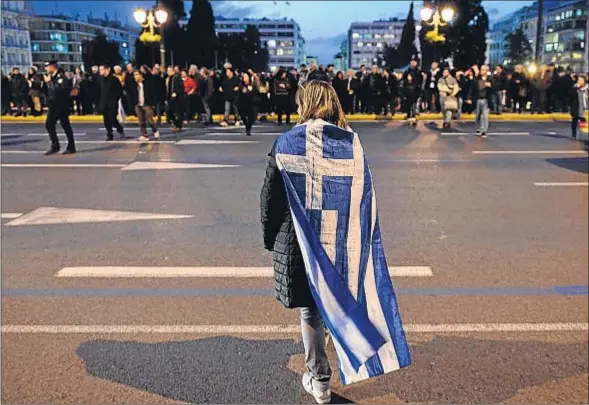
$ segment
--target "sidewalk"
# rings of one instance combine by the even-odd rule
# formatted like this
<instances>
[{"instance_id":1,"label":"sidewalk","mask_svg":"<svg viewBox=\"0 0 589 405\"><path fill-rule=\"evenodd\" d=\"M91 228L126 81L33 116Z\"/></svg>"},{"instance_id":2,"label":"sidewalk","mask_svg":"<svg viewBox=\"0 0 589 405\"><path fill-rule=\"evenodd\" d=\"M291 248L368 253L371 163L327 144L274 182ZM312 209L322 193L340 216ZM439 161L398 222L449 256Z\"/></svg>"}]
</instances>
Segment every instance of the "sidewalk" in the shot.
<instances>
[{"instance_id":1,"label":"sidewalk","mask_svg":"<svg viewBox=\"0 0 589 405\"><path fill-rule=\"evenodd\" d=\"M522 114L504 113L500 115L489 115L489 121L570 121L572 117L567 113L535 114ZM354 121L358 122L365 121L405 121L405 114L397 114L393 117L387 116L379 116L372 114L356 114L345 116L350 121ZM24 117L2 116L0 119L0 123L38 123L45 122L45 116L35 117ZM70 121L80 123L102 123L103 119L101 115L88 115L84 116L70 115ZM428 114L418 115L417 120L425 121L442 120L442 114ZM460 121L474 121L474 114L463 114ZM137 123L136 117L128 116L125 122L132 123ZM221 115L213 115L214 122L220 122L224 116ZM268 121L276 122L277 117L275 115L266 117ZM298 119L298 115L291 115L291 121L294 122Z\"/></svg>"}]
</instances>

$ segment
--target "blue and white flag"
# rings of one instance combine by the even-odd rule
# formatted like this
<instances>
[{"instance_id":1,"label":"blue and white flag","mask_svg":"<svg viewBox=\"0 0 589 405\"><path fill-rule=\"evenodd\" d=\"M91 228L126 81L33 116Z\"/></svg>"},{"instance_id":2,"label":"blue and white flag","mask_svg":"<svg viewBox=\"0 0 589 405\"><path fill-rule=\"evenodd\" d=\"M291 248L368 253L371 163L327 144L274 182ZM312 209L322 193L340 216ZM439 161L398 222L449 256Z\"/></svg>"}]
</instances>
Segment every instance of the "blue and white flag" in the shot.
<instances>
[{"instance_id":1,"label":"blue and white flag","mask_svg":"<svg viewBox=\"0 0 589 405\"><path fill-rule=\"evenodd\" d=\"M303 125L299 125L279 137L274 148L277 163L283 177L297 236L303 255L311 291L318 308L329 330L337 352L341 378L344 384L348 384L393 371L410 364L410 355L385 257L378 220L372 177L358 135L350 130L345 130L321 120L313 120Z\"/></svg>"}]
</instances>

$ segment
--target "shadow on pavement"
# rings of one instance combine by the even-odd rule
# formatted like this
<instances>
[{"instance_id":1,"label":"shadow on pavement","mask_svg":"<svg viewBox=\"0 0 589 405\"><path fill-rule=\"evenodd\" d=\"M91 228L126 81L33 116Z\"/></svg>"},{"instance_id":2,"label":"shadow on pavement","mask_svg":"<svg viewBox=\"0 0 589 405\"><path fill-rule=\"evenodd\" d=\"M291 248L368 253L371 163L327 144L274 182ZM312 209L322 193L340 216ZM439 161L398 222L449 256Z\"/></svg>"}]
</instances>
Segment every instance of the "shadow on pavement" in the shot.
<instances>
[{"instance_id":1,"label":"shadow on pavement","mask_svg":"<svg viewBox=\"0 0 589 405\"><path fill-rule=\"evenodd\" d=\"M547 162L562 168L582 173L589 174L589 160L587 156L582 157L560 158L556 158L546 159Z\"/></svg>"},{"instance_id":2,"label":"shadow on pavement","mask_svg":"<svg viewBox=\"0 0 589 405\"><path fill-rule=\"evenodd\" d=\"M2 146L9 146L22 145L36 143L43 142L47 142L47 139L17 139L15 138L20 138L20 136L15 136L14 138L10 137L3 137L3 139L9 139L6 141L3 140L0 144Z\"/></svg>"},{"instance_id":3,"label":"shadow on pavement","mask_svg":"<svg viewBox=\"0 0 589 405\"><path fill-rule=\"evenodd\" d=\"M303 345L292 340L249 340L224 336L185 341L170 341L158 343L124 342L109 340L97 340L86 342L78 347L77 354L84 361L87 371L94 376L140 389L180 401L195 403L299 403L314 403L313 399L305 393L301 385L301 376L287 368L289 357L303 352ZM347 399L333 394L332 403L351 403Z\"/></svg>"}]
</instances>

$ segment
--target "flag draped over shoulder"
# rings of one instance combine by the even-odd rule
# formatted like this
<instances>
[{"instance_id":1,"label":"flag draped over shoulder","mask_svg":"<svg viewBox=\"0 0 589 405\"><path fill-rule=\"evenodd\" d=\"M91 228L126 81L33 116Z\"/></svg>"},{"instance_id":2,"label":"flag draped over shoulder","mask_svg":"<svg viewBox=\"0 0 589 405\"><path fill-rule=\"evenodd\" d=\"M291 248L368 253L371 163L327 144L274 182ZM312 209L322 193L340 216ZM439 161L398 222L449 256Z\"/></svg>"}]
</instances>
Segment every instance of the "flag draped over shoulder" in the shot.
<instances>
[{"instance_id":1,"label":"flag draped over shoulder","mask_svg":"<svg viewBox=\"0 0 589 405\"><path fill-rule=\"evenodd\" d=\"M321 120L313 120L297 126L279 137L274 148L277 164L282 174L295 227L304 260L311 291L318 308L331 334L337 352L341 378L344 384L348 384L393 371L410 364L410 355L384 253L378 219L372 178L358 135L350 130L345 130Z\"/></svg>"}]
</instances>

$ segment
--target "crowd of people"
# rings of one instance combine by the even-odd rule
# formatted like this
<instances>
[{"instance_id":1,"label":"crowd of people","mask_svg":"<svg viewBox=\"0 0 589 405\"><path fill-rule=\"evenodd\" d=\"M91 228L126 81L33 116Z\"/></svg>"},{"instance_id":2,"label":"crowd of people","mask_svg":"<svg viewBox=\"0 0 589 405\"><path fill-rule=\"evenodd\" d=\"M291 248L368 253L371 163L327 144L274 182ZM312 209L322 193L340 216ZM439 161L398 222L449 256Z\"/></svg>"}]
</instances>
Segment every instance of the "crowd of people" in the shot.
<instances>
[{"instance_id":1,"label":"crowd of people","mask_svg":"<svg viewBox=\"0 0 589 405\"><path fill-rule=\"evenodd\" d=\"M434 61L428 70L420 70L418 60L414 59L403 72L394 72L387 68L361 66L360 71L336 72L333 66L301 65L299 69L278 68L273 72L237 71L227 62L221 71L192 65L187 70L175 65L163 70L159 65L134 67L131 63L124 68L120 66L92 66L88 73L77 67L73 73L57 69L70 86L66 102L70 114L103 114L108 138L113 139L113 129L124 136L122 124L129 115L139 116L142 129L142 139L147 138L146 126L150 126L155 137L163 115L176 132L193 120L207 125L212 124L212 114L223 114L222 126L245 124L246 133L250 135L253 122L258 119L265 120L269 114L276 114L278 124L290 123L291 114L296 110L295 94L306 81L317 80L331 83L346 114L394 115L398 112L404 113L409 124L416 125L416 116L423 112L444 113L444 127L449 127L452 119L460 118L460 113L476 113L478 131L484 136L488 127L488 115L506 112L529 113L571 112L571 116L581 119L586 105L586 77L569 70L542 65L533 73L519 64L509 73L500 64L492 70L487 66L474 65L465 70L455 70ZM34 66L24 75L15 67L9 77L2 75L2 114L41 116L49 100L47 79Z\"/></svg>"}]
</instances>

